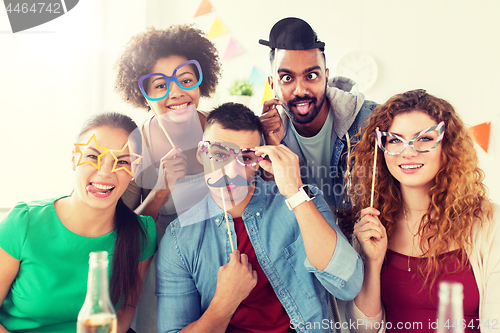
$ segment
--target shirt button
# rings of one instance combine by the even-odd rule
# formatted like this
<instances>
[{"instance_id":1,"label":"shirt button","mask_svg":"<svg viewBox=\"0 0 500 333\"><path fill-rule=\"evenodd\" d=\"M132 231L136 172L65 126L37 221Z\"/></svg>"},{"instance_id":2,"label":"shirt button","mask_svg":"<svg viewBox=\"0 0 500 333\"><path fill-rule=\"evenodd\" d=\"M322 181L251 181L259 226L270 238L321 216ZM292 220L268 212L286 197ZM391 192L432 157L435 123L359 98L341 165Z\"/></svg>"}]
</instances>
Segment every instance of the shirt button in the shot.
<instances>
[{"instance_id":1,"label":"shirt button","mask_svg":"<svg viewBox=\"0 0 500 333\"><path fill-rule=\"evenodd\" d=\"M260 212L258 212L257 211L256 216L260 216Z\"/></svg>"},{"instance_id":2,"label":"shirt button","mask_svg":"<svg viewBox=\"0 0 500 333\"><path fill-rule=\"evenodd\" d=\"M342 281L340 284L341 287L344 287L345 285L344 281L343 283Z\"/></svg>"},{"instance_id":3,"label":"shirt button","mask_svg":"<svg viewBox=\"0 0 500 333\"><path fill-rule=\"evenodd\" d=\"M253 233L254 231L253 227L252 229L251 227L250 232Z\"/></svg>"},{"instance_id":4,"label":"shirt button","mask_svg":"<svg viewBox=\"0 0 500 333\"><path fill-rule=\"evenodd\" d=\"M219 221L219 219L214 220L218 223Z\"/></svg>"},{"instance_id":5,"label":"shirt button","mask_svg":"<svg viewBox=\"0 0 500 333\"><path fill-rule=\"evenodd\" d=\"M285 293L282 289L280 292L280 295L284 297L285 295Z\"/></svg>"}]
</instances>

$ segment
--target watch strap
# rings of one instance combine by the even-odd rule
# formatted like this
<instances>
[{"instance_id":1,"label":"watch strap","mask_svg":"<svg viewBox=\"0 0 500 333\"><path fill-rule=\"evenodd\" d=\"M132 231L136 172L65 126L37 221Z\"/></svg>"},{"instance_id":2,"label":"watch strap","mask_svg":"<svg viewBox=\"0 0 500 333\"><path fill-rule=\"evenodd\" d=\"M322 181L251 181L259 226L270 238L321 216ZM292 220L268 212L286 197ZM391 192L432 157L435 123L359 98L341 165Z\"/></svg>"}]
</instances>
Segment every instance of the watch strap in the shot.
<instances>
[{"instance_id":1,"label":"watch strap","mask_svg":"<svg viewBox=\"0 0 500 333\"><path fill-rule=\"evenodd\" d=\"M315 196L310 197L303 188L307 186L308 185L303 185L305 186L300 187L297 193L285 200L285 202L287 206L290 210L292 210L303 202L312 200Z\"/></svg>"}]
</instances>

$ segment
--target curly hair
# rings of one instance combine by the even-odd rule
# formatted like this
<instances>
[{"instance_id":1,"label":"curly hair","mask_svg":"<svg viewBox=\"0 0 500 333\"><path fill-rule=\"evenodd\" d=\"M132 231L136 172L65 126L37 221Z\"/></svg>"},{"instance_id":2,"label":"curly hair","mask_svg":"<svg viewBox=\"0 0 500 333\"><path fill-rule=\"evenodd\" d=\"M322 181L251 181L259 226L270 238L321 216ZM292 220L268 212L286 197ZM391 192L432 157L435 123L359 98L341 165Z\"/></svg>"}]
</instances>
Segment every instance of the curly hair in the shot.
<instances>
[{"instance_id":1,"label":"curly hair","mask_svg":"<svg viewBox=\"0 0 500 333\"><path fill-rule=\"evenodd\" d=\"M355 160L352 170L352 182L357 185L351 194L356 210L370 206L371 191L362 189L371 189L372 173L367 171L372 168L376 135L374 130L378 127L380 131L388 131L396 115L416 111L424 112L437 122L445 121L446 130L442 143L442 166L435 176L434 183L429 192L430 204L420 223L418 233L421 237L420 248L427 260L417 269L425 284L429 283L432 287L445 265L438 261L439 255L448 251L450 247L456 244L460 250L454 258L460 260L462 269L466 264L466 251L472 247L471 236L472 226L492 217L492 204L487 197L487 188L483 183L484 173L478 166L478 158L471 138L464 124L449 102L431 95L421 89L407 92L393 96L385 104L377 106L358 134L361 138L357 144L351 157ZM393 233L396 219L403 206L403 199L399 184L389 171L382 152L377 159L377 176L374 197L374 205L382 214L378 217L386 228L389 241Z\"/></svg>"},{"instance_id":2,"label":"curly hair","mask_svg":"<svg viewBox=\"0 0 500 333\"><path fill-rule=\"evenodd\" d=\"M207 39L202 31L190 25L173 25L165 30L159 30L150 26L146 31L133 36L126 46L115 64L114 68L117 72L115 83L115 91L127 102L136 107L148 109L138 85L139 78L149 72L159 59L174 55L186 57L189 61L193 59L199 62L203 72L203 81L199 87L201 96L208 97L215 91L221 71L218 52L212 42Z\"/></svg>"}]
</instances>

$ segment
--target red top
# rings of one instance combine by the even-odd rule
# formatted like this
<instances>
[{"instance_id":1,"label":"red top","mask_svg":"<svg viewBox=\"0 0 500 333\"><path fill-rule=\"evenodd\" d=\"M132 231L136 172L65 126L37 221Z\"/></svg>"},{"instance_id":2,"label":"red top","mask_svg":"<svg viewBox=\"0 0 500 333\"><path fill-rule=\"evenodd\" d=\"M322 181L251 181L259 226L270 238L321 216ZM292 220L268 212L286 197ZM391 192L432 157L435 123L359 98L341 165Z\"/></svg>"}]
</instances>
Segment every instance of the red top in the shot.
<instances>
[{"instance_id":1,"label":"red top","mask_svg":"<svg viewBox=\"0 0 500 333\"><path fill-rule=\"evenodd\" d=\"M422 288L424 282L416 274L418 265L422 258L406 256L388 249L386 255L386 259L381 275L381 288L382 298L386 311L387 325L392 325L392 329L388 329L387 332L412 331L422 333L427 332L432 333L436 332L435 322L437 321L439 298L438 299L439 282L444 281L459 282L463 284L464 302L464 318L467 325L465 332L480 332L478 327L479 321L479 293L472 269L469 265L455 273L441 275L437 280L430 291L428 287ZM460 266L457 260L447 263L446 271L453 272ZM440 261L458 253L459 250L445 253L439 256ZM409 265L412 271L408 271L408 258L410 258Z\"/></svg>"},{"instance_id":2,"label":"red top","mask_svg":"<svg viewBox=\"0 0 500 333\"><path fill-rule=\"evenodd\" d=\"M257 271L258 279L257 284L246 299L241 303L233 315L226 332L264 332L273 333L296 332L290 328L290 319L276 295L265 274L261 268L256 257L255 251L250 241L242 217L238 218L234 218L234 225L237 238L238 249L241 253L245 253L248 257L253 269Z\"/></svg>"}]
</instances>

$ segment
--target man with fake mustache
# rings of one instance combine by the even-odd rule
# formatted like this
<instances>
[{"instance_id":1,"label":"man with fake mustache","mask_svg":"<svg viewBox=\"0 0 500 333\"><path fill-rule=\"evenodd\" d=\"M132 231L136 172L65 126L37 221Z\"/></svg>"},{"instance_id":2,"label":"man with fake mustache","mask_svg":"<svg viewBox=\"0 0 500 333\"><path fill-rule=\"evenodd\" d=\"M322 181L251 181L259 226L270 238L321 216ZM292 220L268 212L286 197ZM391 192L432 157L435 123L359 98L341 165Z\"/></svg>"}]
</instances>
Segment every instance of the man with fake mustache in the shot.
<instances>
[{"instance_id":1,"label":"man with fake mustache","mask_svg":"<svg viewBox=\"0 0 500 333\"><path fill-rule=\"evenodd\" d=\"M258 117L248 108L240 104L226 103L213 110L206 119L205 131L196 156L205 169L205 179L211 193L169 225L158 250L157 271L158 321L159 332L321 332L332 332L335 322L328 310L330 294L341 299L352 299L358 294L363 280L363 266L360 258L335 223L334 216L323 198L322 192L315 187L303 185L300 175L297 155L285 146L260 146L262 126ZM275 181L264 182L256 173L259 166L275 176ZM227 207L227 222L225 216L224 207Z\"/></svg>"},{"instance_id":2,"label":"man with fake mustache","mask_svg":"<svg viewBox=\"0 0 500 333\"><path fill-rule=\"evenodd\" d=\"M275 98L264 102L262 120L266 145L284 144L299 156L302 176L304 182L315 185L323 191L332 211L336 210L344 192L343 180L346 164L347 141L355 135L376 104L370 101L365 101L354 82L348 78L338 77L329 80L329 70L326 66L326 60L324 52L325 43L321 42L308 23L298 18L289 17L278 21L273 27L267 41L261 39L259 43L270 47L270 59L272 74L267 79L275 94ZM282 110L278 113L279 104Z\"/></svg>"}]
</instances>

